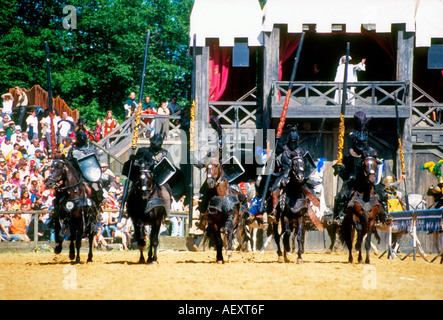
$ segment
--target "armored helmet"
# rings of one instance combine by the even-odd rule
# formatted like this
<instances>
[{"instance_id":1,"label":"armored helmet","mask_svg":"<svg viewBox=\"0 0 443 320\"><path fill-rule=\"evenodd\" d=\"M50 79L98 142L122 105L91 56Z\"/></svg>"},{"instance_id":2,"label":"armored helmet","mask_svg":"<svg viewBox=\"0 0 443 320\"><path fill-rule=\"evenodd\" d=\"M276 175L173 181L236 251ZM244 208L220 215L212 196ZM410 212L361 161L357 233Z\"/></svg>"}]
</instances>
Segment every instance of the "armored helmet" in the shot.
<instances>
[{"instance_id":1,"label":"armored helmet","mask_svg":"<svg viewBox=\"0 0 443 320\"><path fill-rule=\"evenodd\" d=\"M157 133L152 136L150 140L151 145L151 149L156 153L161 150L162 145L163 141L163 136L159 133Z\"/></svg>"},{"instance_id":2,"label":"armored helmet","mask_svg":"<svg viewBox=\"0 0 443 320\"><path fill-rule=\"evenodd\" d=\"M389 185L391 183L395 182L395 177L391 175L387 175L385 179L385 185Z\"/></svg>"},{"instance_id":3,"label":"armored helmet","mask_svg":"<svg viewBox=\"0 0 443 320\"><path fill-rule=\"evenodd\" d=\"M76 147L81 147L87 144L88 138L87 134L82 130L81 130L77 132L75 136L76 136Z\"/></svg>"},{"instance_id":4,"label":"armored helmet","mask_svg":"<svg viewBox=\"0 0 443 320\"><path fill-rule=\"evenodd\" d=\"M298 147L299 137L298 133L297 132L297 128L298 127L294 126L290 128L290 131L287 138L287 143L288 147L290 150L294 150Z\"/></svg>"}]
</instances>

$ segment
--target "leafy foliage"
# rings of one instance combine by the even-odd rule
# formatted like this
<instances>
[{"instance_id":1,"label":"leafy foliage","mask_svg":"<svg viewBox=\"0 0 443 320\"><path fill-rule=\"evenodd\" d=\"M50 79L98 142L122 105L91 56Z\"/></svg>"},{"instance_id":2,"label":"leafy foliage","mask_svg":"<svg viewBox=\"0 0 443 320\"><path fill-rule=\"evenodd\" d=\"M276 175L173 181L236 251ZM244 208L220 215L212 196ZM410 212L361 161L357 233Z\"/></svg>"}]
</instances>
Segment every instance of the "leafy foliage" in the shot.
<instances>
[{"instance_id":1,"label":"leafy foliage","mask_svg":"<svg viewBox=\"0 0 443 320\"><path fill-rule=\"evenodd\" d=\"M147 63L144 96L149 94L153 102L158 105L176 95L180 104L185 107L189 101L191 73L191 58L188 53L189 39L189 20L193 4L193 0L137 0L74 0L70 1L48 0L1 0L0 35L0 71L2 75L0 89L5 93L10 87L19 86L29 88L38 83L47 90L46 66L44 41L48 41L50 47L51 73L54 96L60 95L73 109L78 108L81 117L86 118L89 124L93 124L96 117L105 117L105 111L110 109L120 121L124 116L123 103L132 90L139 96L147 29L151 31ZM75 18L76 29L64 29L63 18L71 27ZM74 10L62 11L68 5L73 6Z\"/></svg>"}]
</instances>

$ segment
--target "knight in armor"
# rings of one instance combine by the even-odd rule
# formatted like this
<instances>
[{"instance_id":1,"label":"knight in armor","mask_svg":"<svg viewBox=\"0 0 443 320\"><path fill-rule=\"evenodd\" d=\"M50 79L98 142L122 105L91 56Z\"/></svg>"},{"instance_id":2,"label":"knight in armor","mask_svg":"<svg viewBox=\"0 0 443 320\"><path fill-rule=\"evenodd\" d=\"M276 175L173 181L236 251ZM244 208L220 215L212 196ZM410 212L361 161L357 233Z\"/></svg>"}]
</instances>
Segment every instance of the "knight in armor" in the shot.
<instances>
[{"instance_id":1,"label":"knight in armor","mask_svg":"<svg viewBox=\"0 0 443 320\"><path fill-rule=\"evenodd\" d=\"M122 174L128 176L129 173L129 161L133 161L143 158L149 163L151 163L153 168L163 159L168 157L168 153L166 149L162 148L163 141L163 137L160 133L156 133L150 138L150 147L143 147L138 149L136 154L130 157L130 160L126 162L123 168ZM170 224L170 212L172 200L172 192L171 188L167 182L160 186L160 192L163 199L165 203L166 216L164 220L165 224ZM131 180L133 180L133 177L127 177Z\"/></svg>"},{"instance_id":2,"label":"knight in armor","mask_svg":"<svg viewBox=\"0 0 443 320\"><path fill-rule=\"evenodd\" d=\"M442 208L443 206L443 177L438 178L437 186L431 186L428 190L427 195L433 197L434 201L434 205L433 203L434 208Z\"/></svg>"},{"instance_id":3,"label":"knight in armor","mask_svg":"<svg viewBox=\"0 0 443 320\"><path fill-rule=\"evenodd\" d=\"M301 154L305 158L308 153L305 149L299 146L299 137L296 126L290 128L286 143L283 147L283 151L279 162L280 170L277 174L277 176L272 186L272 193L273 203L276 204L280 196L281 192L284 188L288 182L290 172L293 158ZM268 222L277 223L275 215L276 209L275 207L269 215L268 213Z\"/></svg>"},{"instance_id":4,"label":"knight in armor","mask_svg":"<svg viewBox=\"0 0 443 320\"><path fill-rule=\"evenodd\" d=\"M75 168L79 171L84 179L91 187L93 200L97 211L101 208L101 204L104 199L101 177L101 169L98 160L99 158L97 152L96 147L88 143L89 138L84 127L85 123L84 119L79 119L79 122L75 130L76 141L74 146L70 148L67 157L73 164ZM88 161L84 163L81 162L85 157L90 155L94 155L88 159Z\"/></svg>"},{"instance_id":5,"label":"knight in armor","mask_svg":"<svg viewBox=\"0 0 443 320\"><path fill-rule=\"evenodd\" d=\"M345 156L344 155L342 165L336 165L334 174L339 175L343 182L341 190L336 196L334 200L333 216L336 224L341 225L344 218L344 212L347 205L352 196L352 193L355 187L356 177L359 170L361 169L363 160L367 157L379 158L376 150L368 145L368 133L367 128L372 117L367 118L364 112L359 111L354 114L354 123L356 131L352 132L350 136L354 138L353 144ZM382 188L376 186L375 191L377 193L387 216L388 213L386 203L387 198ZM379 159L378 163L382 163Z\"/></svg>"},{"instance_id":6,"label":"knight in armor","mask_svg":"<svg viewBox=\"0 0 443 320\"><path fill-rule=\"evenodd\" d=\"M432 197L434 200L434 204L430 207L439 208L443 207L443 158L436 163L431 161L426 163L420 167L420 170L427 170L434 175L437 179L437 184L428 188L427 195Z\"/></svg>"},{"instance_id":7,"label":"knight in armor","mask_svg":"<svg viewBox=\"0 0 443 320\"><path fill-rule=\"evenodd\" d=\"M387 195L387 202L388 212L394 212L407 210L404 202L398 197L397 193L397 189L401 182L405 179L405 175L404 175L399 179L397 181L394 175L387 175L385 179L385 189L384 189Z\"/></svg>"}]
</instances>

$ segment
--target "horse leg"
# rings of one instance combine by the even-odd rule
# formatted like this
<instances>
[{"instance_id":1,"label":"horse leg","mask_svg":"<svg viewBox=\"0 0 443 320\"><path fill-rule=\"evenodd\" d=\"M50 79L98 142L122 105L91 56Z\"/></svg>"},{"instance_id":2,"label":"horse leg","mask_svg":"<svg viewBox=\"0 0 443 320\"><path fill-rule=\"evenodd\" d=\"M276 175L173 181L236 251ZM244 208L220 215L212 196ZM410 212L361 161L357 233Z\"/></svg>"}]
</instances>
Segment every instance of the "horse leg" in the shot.
<instances>
[{"instance_id":1,"label":"horse leg","mask_svg":"<svg viewBox=\"0 0 443 320\"><path fill-rule=\"evenodd\" d=\"M361 230L357 229L357 240L355 246L356 250L359 252L358 257L358 263L362 263L363 259L362 254L362 247L363 239L366 235L364 234L363 230Z\"/></svg>"},{"instance_id":2,"label":"horse leg","mask_svg":"<svg viewBox=\"0 0 443 320\"><path fill-rule=\"evenodd\" d=\"M352 224L350 220L350 215L346 214L343 222L341 227L341 231L342 237L346 244L348 248L349 254L348 258L348 262L351 263L353 262L352 251Z\"/></svg>"},{"instance_id":3,"label":"horse leg","mask_svg":"<svg viewBox=\"0 0 443 320\"><path fill-rule=\"evenodd\" d=\"M141 219L138 219L135 225L134 229L135 237L137 240L138 246L140 253L139 264L143 264L145 263L145 259L143 253L143 252L146 248L145 232L143 220L142 222Z\"/></svg>"},{"instance_id":4,"label":"horse leg","mask_svg":"<svg viewBox=\"0 0 443 320\"><path fill-rule=\"evenodd\" d=\"M60 254L62 250L62 244L64 239L64 235L62 233L62 227L60 222L59 221L55 221L54 224L54 231L57 245L56 246L54 249L54 253L56 254Z\"/></svg>"},{"instance_id":5,"label":"horse leg","mask_svg":"<svg viewBox=\"0 0 443 320\"><path fill-rule=\"evenodd\" d=\"M283 258L283 254L281 248L280 239L281 241L281 236L278 231L278 222L274 224L273 223L273 228L274 238L277 248L278 262L282 263L284 261Z\"/></svg>"},{"instance_id":6,"label":"horse leg","mask_svg":"<svg viewBox=\"0 0 443 320\"><path fill-rule=\"evenodd\" d=\"M289 221L287 217L285 217L282 219L282 223L284 224L283 244L284 248L284 261L286 262L290 262L289 258L288 257L291 253L291 248L290 244L291 236L291 227Z\"/></svg>"},{"instance_id":7,"label":"horse leg","mask_svg":"<svg viewBox=\"0 0 443 320\"><path fill-rule=\"evenodd\" d=\"M223 256L222 252L223 246L223 242L220 230L216 224L212 222L208 226L208 232L209 236L213 238L215 243L217 255L216 253L216 262L220 264L224 264Z\"/></svg>"},{"instance_id":8,"label":"horse leg","mask_svg":"<svg viewBox=\"0 0 443 320\"><path fill-rule=\"evenodd\" d=\"M304 251L304 220L303 216L300 216L298 219L298 230L297 234L298 250L298 256L297 263L302 263L302 254Z\"/></svg>"},{"instance_id":9,"label":"horse leg","mask_svg":"<svg viewBox=\"0 0 443 320\"><path fill-rule=\"evenodd\" d=\"M234 228L233 227L233 221L232 221L234 213L230 213L227 221L225 226L227 238L227 249L228 261L232 255L232 248Z\"/></svg>"},{"instance_id":10,"label":"horse leg","mask_svg":"<svg viewBox=\"0 0 443 320\"><path fill-rule=\"evenodd\" d=\"M158 264L157 257L157 250L159 242L159 234L161 222L161 220L159 220L159 221L152 225L152 227L150 235L150 243L147 263L150 264Z\"/></svg>"},{"instance_id":11,"label":"horse leg","mask_svg":"<svg viewBox=\"0 0 443 320\"><path fill-rule=\"evenodd\" d=\"M94 232L92 231L92 227L89 227L89 250L87 262L92 262L93 255L92 251L93 245Z\"/></svg>"},{"instance_id":12,"label":"horse leg","mask_svg":"<svg viewBox=\"0 0 443 320\"><path fill-rule=\"evenodd\" d=\"M77 233L76 240L76 248L77 252L76 259L76 263L80 263L80 251L82 243L82 235L83 231L81 230L80 229Z\"/></svg>"},{"instance_id":13,"label":"horse leg","mask_svg":"<svg viewBox=\"0 0 443 320\"><path fill-rule=\"evenodd\" d=\"M371 247L371 241L372 233L374 232L375 228L375 217L374 215L374 219L369 218L371 219L368 222L367 235L366 233L367 238L365 244L366 256L365 263L368 264L370 263L369 255L369 251Z\"/></svg>"},{"instance_id":14,"label":"horse leg","mask_svg":"<svg viewBox=\"0 0 443 320\"><path fill-rule=\"evenodd\" d=\"M252 247L252 251L254 252L258 251L256 250L257 242L257 235L258 229L254 227L253 229L252 227L252 241L251 239Z\"/></svg>"},{"instance_id":15,"label":"horse leg","mask_svg":"<svg viewBox=\"0 0 443 320\"><path fill-rule=\"evenodd\" d=\"M74 226L70 226L70 247L69 258L70 260L74 260L75 258L75 247L74 242L76 239L77 233L75 228L72 227Z\"/></svg>"},{"instance_id":16,"label":"horse leg","mask_svg":"<svg viewBox=\"0 0 443 320\"><path fill-rule=\"evenodd\" d=\"M326 229L327 231L331 241L331 243L328 250L328 253L332 253L334 250L336 238L337 232L337 226L336 224L332 224L328 226L327 227Z\"/></svg>"},{"instance_id":17,"label":"horse leg","mask_svg":"<svg viewBox=\"0 0 443 320\"><path fill-rule=\"evenodd\" d=\"M365 245L366 255L365 263L368 264L370 263L369 255L369 251L371 247L371 232L367 232L369 233L365 235L366 237Z\"/></svg>"}]
</instances>

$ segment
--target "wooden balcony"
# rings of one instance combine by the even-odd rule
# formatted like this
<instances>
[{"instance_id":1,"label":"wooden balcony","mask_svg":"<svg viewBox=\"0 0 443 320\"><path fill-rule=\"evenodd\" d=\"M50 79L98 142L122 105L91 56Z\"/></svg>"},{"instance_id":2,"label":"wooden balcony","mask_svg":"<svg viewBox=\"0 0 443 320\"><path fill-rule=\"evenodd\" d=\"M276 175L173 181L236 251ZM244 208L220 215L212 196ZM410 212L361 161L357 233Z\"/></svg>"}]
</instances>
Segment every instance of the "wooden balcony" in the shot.
<instances>
[{"instance_id":1,"label":"wooden balcony","mask_svg":"<svg viewBox=\"0 0 443 320\"><path fill-rule=\"evenodd\" d=\"M363 111L369 116L377 118L395 118L395 95L397 96L397 100L400 118L409 118L410 114L410 106L408 102L409 88L409 83L400 81L384 82L363 82L348 83L347 90L347 103L345 117L351 119L356 111ZM287 114L287 118L300 119L339 118L341 109L341 94L343 87L343 83L331 82L295 82L292 91L288 110ZM282 110L288 89L289 82L280 81L273 84L272 103L271 118L280 118Z\"/></svg>"}]
</instances>

